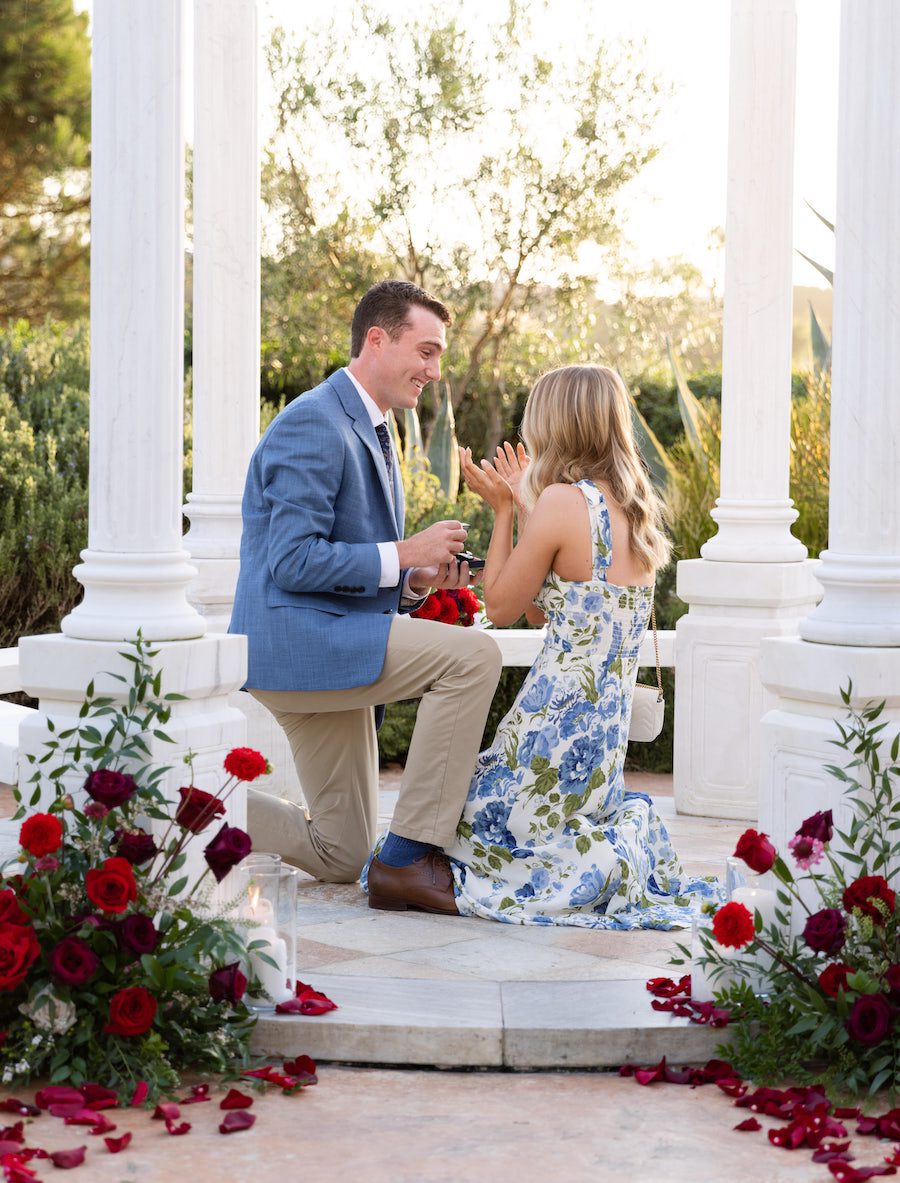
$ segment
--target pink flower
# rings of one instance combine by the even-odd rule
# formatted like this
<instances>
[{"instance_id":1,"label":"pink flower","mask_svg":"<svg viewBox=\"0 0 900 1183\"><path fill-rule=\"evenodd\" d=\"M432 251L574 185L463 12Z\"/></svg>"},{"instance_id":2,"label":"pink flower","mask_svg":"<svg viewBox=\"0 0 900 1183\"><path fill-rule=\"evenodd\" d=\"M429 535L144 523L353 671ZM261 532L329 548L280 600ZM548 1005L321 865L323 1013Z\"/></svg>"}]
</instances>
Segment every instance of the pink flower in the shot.
<instances>
[{"instance_id":1,"label":"pink flower","mask_svg":"<svg viewBox=\"0 0 900 1183\"><path fill-rule=\"evenodd\" d=\"M35 870L41 872L50 872L58 870L60 865L59 860L51 855L46 855L41 858L36 860L35 865Z\"/></svg>"},{"instance_id":2,"label":"pink flower","mask_svg":"<svg viewBox=\"0 0 900 1183\"><path fill-rule=\"evenodd\" d=\"M822 861L824 854L824 844L820 839L797 834L787 844L792 853L799 868L806 870Z\"/></svg>"}]
</instances>

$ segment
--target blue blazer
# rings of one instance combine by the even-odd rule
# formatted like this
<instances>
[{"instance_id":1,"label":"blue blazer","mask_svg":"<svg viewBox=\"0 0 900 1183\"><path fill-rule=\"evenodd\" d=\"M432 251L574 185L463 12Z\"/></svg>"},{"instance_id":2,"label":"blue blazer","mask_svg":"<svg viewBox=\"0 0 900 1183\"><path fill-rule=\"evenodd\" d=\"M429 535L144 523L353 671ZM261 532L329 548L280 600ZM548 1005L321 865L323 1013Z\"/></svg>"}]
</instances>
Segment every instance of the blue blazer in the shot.
<instances>
[{"instance_id":1,"label":"blue blazer","mask_svg":"<svg viewBox=\"0 0 900 1183\"><path fill-rule=\"evenodd\" d=\"M379 588L381 565L376 542L401 540L405 501L397 463L394 467L394 512L382 453L373 424L351 380L342 369L291 403L275 418L257 446L250 462L242 505L243 526L239 575L229 631L248 636L248 687L266 690L342 689L373 683L382 671L392 619L399 610L404 571L397 587Z\"/></svg>"}]
</instances>

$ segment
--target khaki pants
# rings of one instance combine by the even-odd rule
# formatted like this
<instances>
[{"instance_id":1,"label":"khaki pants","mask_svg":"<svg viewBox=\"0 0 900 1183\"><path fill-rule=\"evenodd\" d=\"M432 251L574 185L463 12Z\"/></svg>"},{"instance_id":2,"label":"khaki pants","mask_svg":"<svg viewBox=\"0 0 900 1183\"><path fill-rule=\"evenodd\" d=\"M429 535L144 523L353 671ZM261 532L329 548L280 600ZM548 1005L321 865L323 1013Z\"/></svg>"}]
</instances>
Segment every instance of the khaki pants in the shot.
<instances>
[{"instance_id":1,"label":"khaki pants","mask_svg":"<svg viewBox=\"0 0 900 1183\"><path fill-rule=\"evenodd\" d=\"M371 849L375 834L378 782L378 748L372 706L405 699L421 698L391 830L397 835L443 847L451 842L464 806L484 726L502 665L500 650L488 633L399 615L393 620L382 674L373 684L342 690L302 691L250 691L276 718L289 740L308 809L249 787L248 822L254 849L271 851L323 881L350 882L357 877Z\"/></svg>"}]
</instances>

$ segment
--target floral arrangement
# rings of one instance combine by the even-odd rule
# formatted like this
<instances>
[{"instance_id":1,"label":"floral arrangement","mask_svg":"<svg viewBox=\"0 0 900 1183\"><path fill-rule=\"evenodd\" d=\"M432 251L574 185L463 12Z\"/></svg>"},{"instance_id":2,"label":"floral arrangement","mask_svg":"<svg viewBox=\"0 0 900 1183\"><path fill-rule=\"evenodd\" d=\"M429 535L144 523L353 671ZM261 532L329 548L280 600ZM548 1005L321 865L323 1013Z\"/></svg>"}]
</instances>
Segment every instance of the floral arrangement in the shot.
<instances>
[{"instance_id":1,"label":"floral arrangement","mask_svg":"<svg viewBox=\"0 0 900 1183\"><path fill-rule=\"evenodd\" d=\"M31 809L52 796L46 810L25 818L20 831L21 852L0 881L0 1080L6 1087L44 1076L53 1086L87 1087L87 1082L100 1081L124 1099L143 1081L151 1098L177 1087L181 1070L227 1072L247 1063L247 1044L254 1019L242 1000L249 984L241 964L247 961L247 931L209 910L211 891L252 849L247 833L222 821L228 797L238 782L251 781L269 769L264 756L241 747L225 756L225 782L216 794L186 784L173 811L158 787L168 769L152 766L145 735L164 739L174 694L160 698L160 674L154 675L148 660L155 655L139 637L132 652L122 653L135 668L125 707L95 693L91 682L76 725L53 735L35 764ZM193 886L184 871L189 844L202 841L205 867ZM84 788L73 796L63 788L77 776Z\"/></svg>"},{"instance_id":2,"label":"floral arrangement","mask_svg":"<svg viewBox=\"0 0 900 1183\"><path fill-rule=\"evenodd\" d=\"M410 614L416 618L432 620L448 624L455 624L465 627L472 626L483 606L477 594L469 588L439 589L431 593L420 607Z\"/></svg>"},{"instance_id":3,"label":"floral arrangement","mask_svg":"<svg viewBox=\"0 0 900 1183\"><path fill-rule=\"evenodd\" d=\"M845 784L851 819L847 833L836 830L830 809L807 818L787 844L793 871L766 835L749 828L737 843L735 853L755 874L771 873L777 882L777 904L769 921L740 902L728 902L713 915L711 933L703 933L704 958L699 959L714 981L716 1009L735 1020L727 1052L741 1073L761 1082L787 1078L797 1082L823 1081L850 1094L900 1089L900 919L895 882L900 872L900 800L898 796L900 736L893 738L886 767L882 767L883 702L849 714L849 724L839 725L841 746L853 756L847 767L829 766L828 771ZM762 970L764 994L753 990ZM841 694L849 711L850 689Z\"/></svg>"}]
</instances>

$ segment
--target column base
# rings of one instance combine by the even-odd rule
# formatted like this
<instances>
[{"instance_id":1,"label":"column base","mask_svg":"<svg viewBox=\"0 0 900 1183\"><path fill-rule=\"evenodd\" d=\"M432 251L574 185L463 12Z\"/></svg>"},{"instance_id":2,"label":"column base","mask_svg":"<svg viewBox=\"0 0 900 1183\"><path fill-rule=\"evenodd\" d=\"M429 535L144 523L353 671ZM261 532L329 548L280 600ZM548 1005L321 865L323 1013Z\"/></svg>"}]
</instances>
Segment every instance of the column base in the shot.
<instances>
[{"instance_id":1,"label":"column base","mask_svg":"<svg viewBox=\"0 0 900 1183\"><path fill-rule=\"evenodd\" d=\"M168 552L105 552L87 549L81 555L83 562L74 568L73 574L85 588L84 599L61 622L61 632L73 639L106 642L120 642L135 638L139 630L146 639L163 642L200 638L207 630L206 622L187 601L186 590L196 571L190 564L188 552L183 550Z\"/></svg>"},{"instance_id":2,"label":"column base","mask_svg":"<svg viewBox=\"0 0 900 1183\"><path fill-rule=\"evenodd\" d=\"M753 821L758 815L759 720L769 705L759 674L760 645L765 637L796 634L798 624L820 597L812 563L723 563L698 559L678 563L677 594L690 605L690 611L676 625L674 783L675 807L682 813Z\"/></svg>"},{"instance_id":3,"label":"column base","mask_svg":"<svg viewBox=\"0 0 900 1183\"><path fill-rule=\"evenodd\" d=\"M888 723L883 736L887 748L900 727L900 649L838 646L810 643L798 638L770 638L761 645L761 675L769 700L769 709L763 718L760 739L760 828L769 834L781 853L804 819L819 810L832 809L839 829L846 828L850 812L844 798L845 785L826 770L826 766L848 764L851 756L833 743L839 736L836 721L842 721L847 713L839 691L852 680L851 706L855 709L871 702L886 702L882 719Z\"/></svg>"},{"instance_id":4,"label":"column base","mask_svg":"<svg viewBox=\"0 0 900 1183\"><path fill-rule=\"evenodd\" d=\"M887 647L900 646L900 555L846 555L827 550L822 553L819 578L824 590L822 602L801 625L800 634L806 641L830 645Z\"/></svg>"},{"instance_id":5,"label":"column base","mask_svg":"<svg viewBox=\"0 0 900 1183\"><path fill-rule=\"evenodd\" d=\"M212 634L196 640L155 644L156 654L148 663L162 674L162 694L179 693L186 698L171 703L172 713L165 730L174 742L168 743L151 734L145 737L155 766L171 766L159 785L173 812L180 787L189 783L190 773L181 758L192 751L195 784L211 792L218 789L226 777L221 764L229 749L246 744L246 717L230 704L229 695L245 681L247 664L245 637ZM21 687L39 700L39 711L20 725L20 787L27 802L35 786L29 783L36 766L27 761L28 754L40 757L51 734L46 721L53 720L55 736L76 724L87 684L94 679L96 692L120 702L126 700L132 680L133 665L119 654L123 644L74 639L60 634L21 638L19 648ZM193 884L205 865L202 851L217 829L211 826L209 835L190 842L185 870ZM228 799L226 823L246 828L246 790L240 783ZM63 778L63 786L76 797L83 796L83 773ZM55 793L48 780L44 782L41 800L33 808L45 808ZM44 767L49 771L56 763L53 759ZM125 682L115 680L113 673L125 677Z\"/></svg>"},{"instance_id":6,"label":"column base","mask_svg":"<svg viewBox=\"0 0 900 1183\"><path fill-rule=\"evenodd\" d=\"M710 515L719 527L718 532L701 549L701 557L709 561L772 564L784 562L800 562L807 558L807 548L790 533L790 527L798 515L791 500L742 500L718 498L716 504Z\"/></svg>"}]
</instances>

